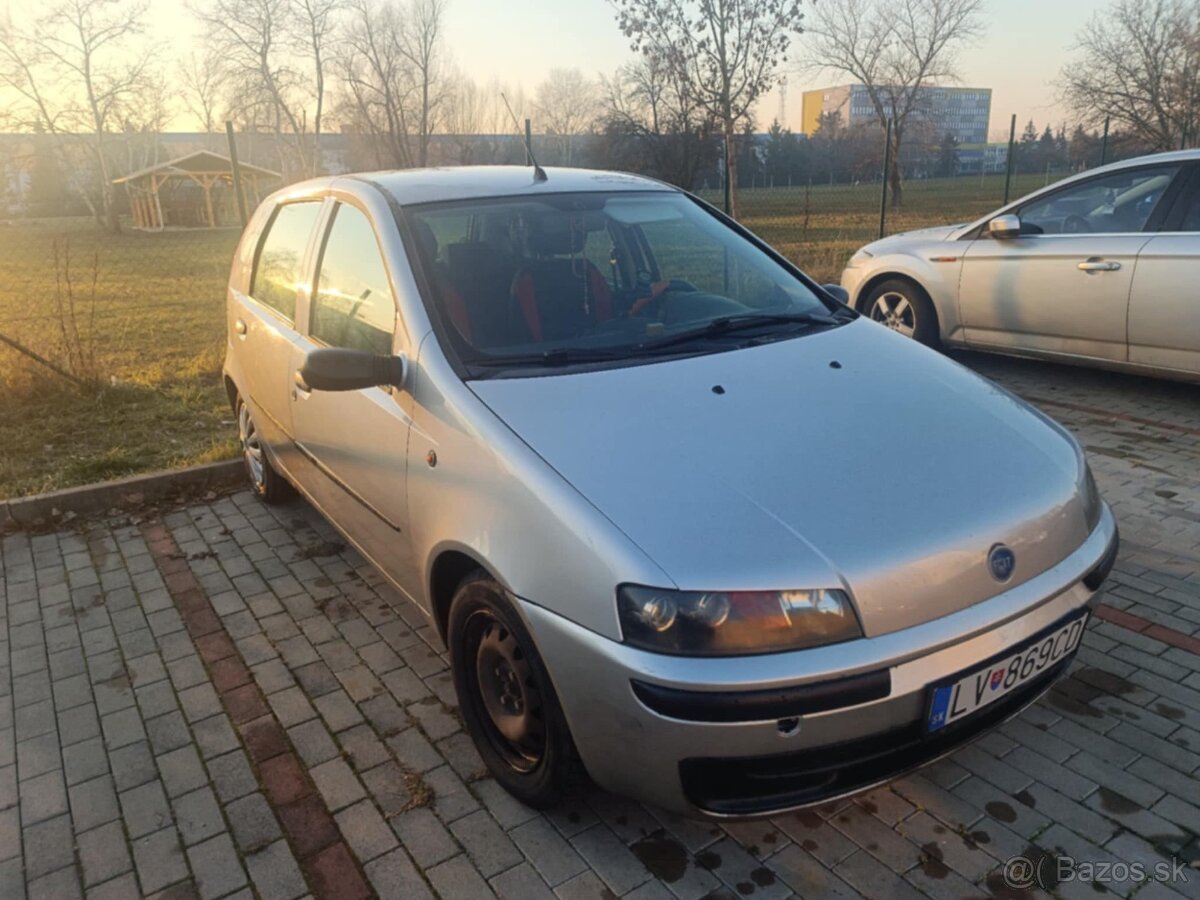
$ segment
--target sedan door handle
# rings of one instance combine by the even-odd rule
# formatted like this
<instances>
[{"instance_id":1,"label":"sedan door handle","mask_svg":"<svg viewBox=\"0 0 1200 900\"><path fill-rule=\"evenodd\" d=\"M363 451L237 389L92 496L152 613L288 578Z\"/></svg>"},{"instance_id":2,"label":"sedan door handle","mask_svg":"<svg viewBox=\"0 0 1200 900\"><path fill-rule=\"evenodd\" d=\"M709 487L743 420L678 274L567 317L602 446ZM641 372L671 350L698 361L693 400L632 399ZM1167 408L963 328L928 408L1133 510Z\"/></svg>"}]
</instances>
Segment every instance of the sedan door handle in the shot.
<instances>
[{"instance_id":1,"label":"sedan door handle","mask_svg":"<svg viewBox=\"0 0 1200 900\"><path fill-rule=\"evenodd\" d=\"M1113 261L1105 261L1099 258L1094 257L1082 262L1078 263L1077 269L1085 272L1114 271L1121 269L1121 263Z\"/></svg>"}]
</instances>

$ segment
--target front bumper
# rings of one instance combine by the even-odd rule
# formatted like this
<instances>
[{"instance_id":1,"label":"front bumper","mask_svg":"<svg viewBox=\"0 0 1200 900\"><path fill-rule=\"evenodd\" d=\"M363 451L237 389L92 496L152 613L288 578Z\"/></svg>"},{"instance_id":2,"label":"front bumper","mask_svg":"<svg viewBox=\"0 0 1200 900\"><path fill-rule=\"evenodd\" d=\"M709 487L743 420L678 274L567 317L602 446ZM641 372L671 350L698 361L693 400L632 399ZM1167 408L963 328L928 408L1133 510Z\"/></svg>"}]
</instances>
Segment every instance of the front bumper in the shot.
<instances>
[{"instance_id":1,"label":"front bumper","mask_svg":"<svg viewBox=\"0 0 1200 900\"><path fill-rule=\"evenodd\" d=\"M1039 576L981 603L918 626L850 643L787 653L735 658L685 658L645 652L597 635L533 603L521 602L523 611L554 682L575 743L589 774L600 786L679 813L712 817L765 815L862 791L946 754L1034 701L1065 669L1066 662L956 727L924 737L927 687L997 656L1097 601L1094 588L1114 555L1118 530L1107 505L1095 530L1073 554ZM729 692L755 698L751 720L730 721L705 713L701 702L690 720L661 714L661 696L697 700L697 694ZM799 714L787 715L789 699L799 703ZM817 770L837 777L809 778ZM888 674L881 690L878 677Z\"/></svg>"},{"instance_id":2,"label":"front bumper","mask_svg":"<svg viewBox=\"0 0 1200 900\"><path fill-rule=\"evenodd\" d=\"M859 290L870 273L868 266L864 264L860 265L847 266L841 275L840 284L850 295L849 305L858 310Z\"/></svg>"}]
</instances>

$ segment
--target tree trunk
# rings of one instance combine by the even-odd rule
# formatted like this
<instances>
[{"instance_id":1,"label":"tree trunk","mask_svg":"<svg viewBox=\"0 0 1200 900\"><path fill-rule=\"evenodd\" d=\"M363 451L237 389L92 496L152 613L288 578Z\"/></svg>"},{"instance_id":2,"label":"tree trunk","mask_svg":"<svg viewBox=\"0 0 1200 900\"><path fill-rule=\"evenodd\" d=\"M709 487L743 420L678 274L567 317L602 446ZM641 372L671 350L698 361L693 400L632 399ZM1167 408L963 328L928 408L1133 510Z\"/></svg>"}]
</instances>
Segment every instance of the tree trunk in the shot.
<instances>
[{"instance_id":1,"label":"tree trunk","mask_svg":"<svg viewBox=\"0 0 1200 900\"><path fill-rule=\"evenodd\" d=\"M899 158L900 142L900 131L893 131L889 170L887 174L891 196L890 203L893 208L900 208L903 204L903 183L901 167Z\"/></svg>"},{"instance_id":2,"label":"tree trunk","mask_svg":"<svg viewBox=\"0 0 1200 900\"><path fill-rule=\"evenodd\" d=\"M728 213L732 219L738 220L737 151L735 137L735 122L731 119L726 119L724 123L724 140L726 175L729 198L729 208Z\"/></svg>"},{"instance_id":3,"label":"tree trunk","mask_svg":"<svg viewBox=\"0 0 1200 900\"><path fill-rule=\"evenodd\" d=\"M422 91L419 144L419 165L422 169L428 165L428 145L429 93L429 84L427 70L422 77Z\"/></svg>"}]
</instances>

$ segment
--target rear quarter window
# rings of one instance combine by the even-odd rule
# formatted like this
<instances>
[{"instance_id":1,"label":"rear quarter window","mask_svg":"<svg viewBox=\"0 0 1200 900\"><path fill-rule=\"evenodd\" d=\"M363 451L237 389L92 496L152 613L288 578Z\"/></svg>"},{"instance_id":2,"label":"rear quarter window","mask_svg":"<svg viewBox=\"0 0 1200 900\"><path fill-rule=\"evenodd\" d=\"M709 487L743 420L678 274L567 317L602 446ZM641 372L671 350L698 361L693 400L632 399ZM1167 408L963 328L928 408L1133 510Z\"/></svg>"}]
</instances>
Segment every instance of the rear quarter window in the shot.
<instances>
[{"instance_id":1,"label":"rear quarter window","mask_svg":"<svg viewBox=\"0 0 1200 900\"><path fill-rule=\"evenodd\" d=\"M321 200L289 203L281 206L275 211L261 241L249 292L256 301L277 311L290 322L294 322L297 292L302 278L301 267L306 249L321 207Z\"/></svg>"}]
</instances>

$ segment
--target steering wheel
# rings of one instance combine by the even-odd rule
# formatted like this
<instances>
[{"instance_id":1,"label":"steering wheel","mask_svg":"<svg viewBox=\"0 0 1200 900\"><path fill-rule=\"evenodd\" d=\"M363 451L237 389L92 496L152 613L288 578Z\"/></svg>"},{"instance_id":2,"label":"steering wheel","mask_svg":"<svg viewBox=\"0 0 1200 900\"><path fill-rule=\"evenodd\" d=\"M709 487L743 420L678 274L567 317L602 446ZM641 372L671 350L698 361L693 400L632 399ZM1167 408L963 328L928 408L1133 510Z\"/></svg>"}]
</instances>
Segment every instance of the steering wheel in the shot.
<instances>
[{"instance_id":1,"label":"steering wheel","mask_svg":"<svg viewBox=\"0 0 1200 900\"><path fill-rule=\"evenodd\" d=\"M660 288L654 293L654 285L647 284L643 285L652 292L635 300L630 309L629 316L650 316L657 317L662 309L662 305L668 294L675 293L693 293L699 291L695 285L684 279L669 279Z\"/></svg>"},{"instance_id":2,"label":"steering wheel","mask_svg":"<svg viewBox=\"0 0 1200 900\"><path fill-rule=\"evenodd\" d=\"M1089 221L1081 215L1077 214L1070 214L1063 219L1062 234L1081 234L1092 233L1093 229Z\"/></svg>"}]
</instances>

